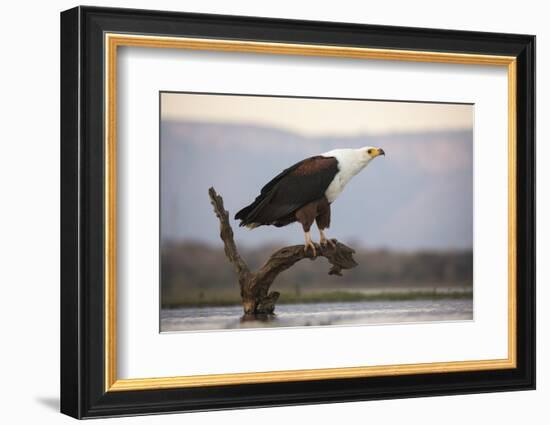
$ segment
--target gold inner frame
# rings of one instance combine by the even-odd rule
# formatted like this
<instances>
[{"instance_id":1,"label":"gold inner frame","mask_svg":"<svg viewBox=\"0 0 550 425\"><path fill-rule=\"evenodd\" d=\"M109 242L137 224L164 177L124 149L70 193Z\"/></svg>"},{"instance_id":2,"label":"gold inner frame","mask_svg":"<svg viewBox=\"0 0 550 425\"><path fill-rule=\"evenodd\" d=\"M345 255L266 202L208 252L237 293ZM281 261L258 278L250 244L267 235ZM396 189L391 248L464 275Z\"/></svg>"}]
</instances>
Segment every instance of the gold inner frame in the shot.
<instances>
[{"instance_id":1,"label":"gold inner frame","mask_svg":"<svg viewBox=\"0 0 550 425\"><path fill-rule=\"evenodd\" d=\"M351 47L191 38L105 33L105 51L105 226L105 373L104 377L105 391L120 391L227 385L379 376L490 370L515 368L517 363L516 354L516 260L517 246L516 213L516 58L512 56L503 56ZM507 67L508 77L508 356L504 359L443 362L355 367L332 368L185 376L118 379L116 371L117 354L116 323L116 267L117 263L116 248L116 186L116 148L117 50L119 46L241 52L271 54L332 57L420 62L502 66Z\"/></svg>"}]
</instances>

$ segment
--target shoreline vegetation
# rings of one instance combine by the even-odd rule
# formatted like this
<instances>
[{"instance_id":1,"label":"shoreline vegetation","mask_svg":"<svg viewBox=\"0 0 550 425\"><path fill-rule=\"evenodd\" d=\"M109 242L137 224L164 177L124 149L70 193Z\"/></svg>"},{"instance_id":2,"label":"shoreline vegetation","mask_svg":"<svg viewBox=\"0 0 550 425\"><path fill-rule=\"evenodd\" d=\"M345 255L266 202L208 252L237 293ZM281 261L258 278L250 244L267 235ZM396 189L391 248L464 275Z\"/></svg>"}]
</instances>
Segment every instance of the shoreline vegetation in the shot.
<instances>
[{"instance_id":1,"label":"shoreline vegetation","mask_svg":"<svg viewBox=\"0 0 550 425\"><path fill-rule=\"evenodd\" d=\"M301 261L279 275L271 290L281 293L276 304L286 304L343 302L471 299L473 288L473 254L471 250L398 252L381 249L357 248L354 257L359 266L348 270L341 276L332 276L327 273L331 265L324 258L313 261ZM215 245L193 241L163 243L161 253L161 308L166 309L184 307L218 307L242 304L238 279L233 268L227 261L222 243ZM279 246L267 245L255 248L243 248L241 253L251 270L259 269ZM358 245L352 241L349 246Z\"/></svg>"},{"instance_id":2,"label":"shoreline vegetation","mask_svg":"<svg viewBox=\"0 0 550 425\"><path fill-rule=\"evenodd\" d=\"M379 301L445 300L454 299L470 299L474 297L471 288L446 288L444 289L395 290L389 291L385 290L377 291L322 291L298 294L294 293L282 293L277 304L297 304L320 303L352 302ZM193 308L230 306L235 305L241 305L240 297L227 294L218 296L211 295L207 297L199 295L198 297L189 298L182 300L174 300L170 303L163 303L163 309Z\"/></svg>"}]
</instances>

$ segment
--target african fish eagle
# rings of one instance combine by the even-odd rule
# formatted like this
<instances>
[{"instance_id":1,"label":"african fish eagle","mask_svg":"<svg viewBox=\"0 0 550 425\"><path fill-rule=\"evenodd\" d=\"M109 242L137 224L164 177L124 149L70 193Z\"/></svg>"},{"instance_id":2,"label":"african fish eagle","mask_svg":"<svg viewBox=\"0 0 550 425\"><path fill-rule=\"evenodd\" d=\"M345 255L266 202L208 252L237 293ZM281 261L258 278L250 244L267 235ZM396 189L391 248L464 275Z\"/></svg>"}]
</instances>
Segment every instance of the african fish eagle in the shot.
<instances>
[{"instance_id":1,"label":"african fish eagle","mask_svg":"<svg viewBox=\"0 0 550 425\"><path fill-rule=\"evenodd\" d=\"M320 243L325 247L327 243L334 247L334 242L326 238L324 230L330 226L331 205L351 179L369 164L372 159L385 153L382 148L367 147L357 149L337 149L305 159L284 170L264 186L254 202L240 210L235 216L235 220L241 220L240 226L245 226L252 229L264 225L273 225L277 227L282 227L294 222L301 222L305 236L305 244L304 249L306 253L310 247L314 256L316 256L316 249L310 234L310 228L315 220L320 233Z\"/></svg>"}]
</instances>

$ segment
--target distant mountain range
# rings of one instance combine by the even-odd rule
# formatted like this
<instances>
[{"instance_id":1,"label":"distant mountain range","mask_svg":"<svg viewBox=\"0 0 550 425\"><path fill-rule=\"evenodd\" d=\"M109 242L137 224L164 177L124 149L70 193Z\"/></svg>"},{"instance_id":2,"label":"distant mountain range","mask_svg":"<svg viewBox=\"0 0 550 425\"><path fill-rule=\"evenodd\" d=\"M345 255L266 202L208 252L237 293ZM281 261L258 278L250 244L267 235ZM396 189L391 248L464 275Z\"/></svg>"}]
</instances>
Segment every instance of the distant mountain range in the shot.
<instances>
[{"instance_id":1,"label":"distant mountain range","mask_svg":"<svg viewBox=\"0 0 550 425\"><path fill-rule=\"evenodd\" d=\"M262 186L283 169L304 158L336 148L370 146L383 147L386 157L378 158L352 180L332 206L332 224L328 234L353 246L402 250L440 249L471 249L473 237L473 136L471 130L444 131L403 134L309 137L278 129L251 125L172 121L163 121L161 125L161 233L163 240L192 240L219 244L218 223L212 211L206 190L213 185L224 199L231 216L254 199ZM268 243L302 243L303 236L300 225L295 224L283 228L261 227L252 231L241 228L233 221L237 242L247 246L259 246Z\"/></svg>"}]
</instances>

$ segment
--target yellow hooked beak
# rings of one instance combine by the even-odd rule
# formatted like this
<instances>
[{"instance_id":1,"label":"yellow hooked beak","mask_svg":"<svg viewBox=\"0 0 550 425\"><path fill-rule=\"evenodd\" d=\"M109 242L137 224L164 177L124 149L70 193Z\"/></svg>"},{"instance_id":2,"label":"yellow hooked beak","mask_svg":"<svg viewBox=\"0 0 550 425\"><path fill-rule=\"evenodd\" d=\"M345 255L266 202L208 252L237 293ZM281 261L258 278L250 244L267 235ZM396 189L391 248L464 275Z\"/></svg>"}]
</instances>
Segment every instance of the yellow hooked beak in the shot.
<instances>
[{"instance_id":1,"label":"yellow hooked beak","mask_svg":"<svg viewBox=\"0 0 550 425\"><path fill-rule=\"evenodd\" d=\"M373 157L375 157L383 155L385 156L385 153L383 149L379 148L378 148L370 155Z\"/></svg>"}]
</instances>

